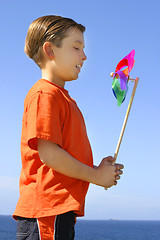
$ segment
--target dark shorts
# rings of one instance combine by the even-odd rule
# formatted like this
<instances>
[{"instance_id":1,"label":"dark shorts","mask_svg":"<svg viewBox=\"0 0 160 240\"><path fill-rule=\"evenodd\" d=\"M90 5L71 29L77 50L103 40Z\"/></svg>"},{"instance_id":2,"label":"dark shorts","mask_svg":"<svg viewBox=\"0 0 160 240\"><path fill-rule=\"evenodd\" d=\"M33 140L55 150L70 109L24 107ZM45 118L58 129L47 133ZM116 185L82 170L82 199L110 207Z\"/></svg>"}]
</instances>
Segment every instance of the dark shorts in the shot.
<instances>
[{"instance_id":1,"label":"dark shorts","mask_svg":"<svg viewBox=\"0 0 160 240\"><path fill-rule=\"evenodd\" d=\"M63 214L51 217L50 219L53 219L51 229L53 230L51 231L46 232L47 227L43 225L47 219L48 218L40 218L40 220L35 218L32 219L28 218L17 217L17 240L68 240L74 240L75 235L75 231L74 227L75 223L75 213L72 211ZM42 220L45 219L45 221ZM42 230L45 229L45 231Z\"/></svg>"}]
</instances>

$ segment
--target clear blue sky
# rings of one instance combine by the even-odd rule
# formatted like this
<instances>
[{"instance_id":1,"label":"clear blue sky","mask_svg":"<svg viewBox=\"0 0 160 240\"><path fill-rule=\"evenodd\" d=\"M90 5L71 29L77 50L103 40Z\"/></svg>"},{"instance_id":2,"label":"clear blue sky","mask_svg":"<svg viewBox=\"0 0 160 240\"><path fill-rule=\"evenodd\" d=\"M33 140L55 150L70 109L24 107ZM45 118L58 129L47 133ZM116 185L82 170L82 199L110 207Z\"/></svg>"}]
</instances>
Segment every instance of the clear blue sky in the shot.
<instances>
[{"instance_id":1,"label":"clear blue sky","mask_svg":"<svg viewBox=\"0 0 160 240\"><path fill-rule=\"evenodd\" d=\"M52 0L38 1L0 0L0 9L1 34L0 41L0 63L1 69L0 92L0 130L1 134L0 143L1 148L0 161L0 214L12 214L14 210L19 196L18 181L21 168L20 143L23 108L24 99L29 89L41 76L40 70L32 61L25 56L23 49L26 34L30 23L39 16L50 14L56 14L72 18L86 26L85 39L85 51L88 58L77 80L66 84L66 88L77 102L84 116L94 156L94 161L97 166L103 157L114 154L123 121L132 91L133 84L129 83L129 92L124 103L118 108L111 89L112 80L108 74L115 69L117 62L134 48L136 52L135 57L136 62L131 75L140 78L139 83L117 161L125 165L124 173L117 186L107 191L100 187L91 185L86 202L86 219L108 219L112 218L123 219L129 219L160 220L160 189L159 184L160 158L159 154L160 140L160 83L158 70L160 66L160 29L159 25L160 21L160 1L153 1L136 0L132 1L104 0L94 1Z\"/></svg>"}]
</instances>

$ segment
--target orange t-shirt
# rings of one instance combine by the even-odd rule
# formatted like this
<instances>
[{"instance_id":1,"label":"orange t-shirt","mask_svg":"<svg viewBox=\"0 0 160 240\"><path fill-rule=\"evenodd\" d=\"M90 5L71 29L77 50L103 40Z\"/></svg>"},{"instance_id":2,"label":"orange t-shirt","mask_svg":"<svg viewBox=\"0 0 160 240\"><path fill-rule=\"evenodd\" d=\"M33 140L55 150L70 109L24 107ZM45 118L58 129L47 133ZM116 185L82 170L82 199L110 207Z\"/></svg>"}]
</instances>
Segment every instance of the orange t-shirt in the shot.
<instances>
[{"instance_id":1,"label":"orange t-shirt","mask_svg":"<svg viewBox=\"0 0 160 240\"><path fill-rule=\"evenodd\" d=\"M30 218L37 218L61 214L70 211L74 211L79 216L84 216L84 209L85 197L88 189L89 183L84 181L68 177L57 172L43 164L39 157L37 149L37 138L39 138L51 141L57 144L75 158L81 162L89 166L93 167L93 159L90 144L87 135L84 120L82 115L74 100L69 96L68 91L44 79L40 79L30 90L27 95L24 104L24 111L22 125L21 148L22 168L20 178L20 197L15 211L12 217L20 216Z\"/></svg>"}]
</instances>

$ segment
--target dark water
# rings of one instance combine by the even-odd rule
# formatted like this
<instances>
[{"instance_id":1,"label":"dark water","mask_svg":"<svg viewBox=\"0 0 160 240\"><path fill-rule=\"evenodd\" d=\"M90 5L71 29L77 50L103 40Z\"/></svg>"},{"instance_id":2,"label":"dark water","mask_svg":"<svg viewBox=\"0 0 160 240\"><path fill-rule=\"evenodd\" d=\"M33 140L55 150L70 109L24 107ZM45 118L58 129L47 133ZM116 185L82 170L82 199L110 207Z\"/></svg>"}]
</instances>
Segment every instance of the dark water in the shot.
<instances>
[{"instance_id":1,"label":"dark water","mask_svg":"<svg viewBox=\"0 0 160 240\"><path fill-rule=\"evenodd\" d=\"M94 220L86 221L82 220L77 224L76 228L77 232L76 236L76 240L128 240L160 240L160 221L106 221Z\"/></svg>"},{"instance_id":2,"label":"dark water","mask_svg":"<svg viewBox=\"0 0 160 240\"><path fill-rule=\"evenodd\" d=\"M101 220L78 220L77 224L76 225L76 236L75 240L160 240L160 221L113 221L105 220L107 221ZM11 216L0 216L0 240L16 240L16 221L13 220Z\"/></svg>"},{"instance_id":3,"label":"dark water","mask_svg":"<svg viewBox=\"0 0 160 240\"><path fill-rule=\"evenodd\" d=\"M16 240L16 221L13 220L11 216L1 216L0 214L0 240Z\"/></svg>"}]
</instances>

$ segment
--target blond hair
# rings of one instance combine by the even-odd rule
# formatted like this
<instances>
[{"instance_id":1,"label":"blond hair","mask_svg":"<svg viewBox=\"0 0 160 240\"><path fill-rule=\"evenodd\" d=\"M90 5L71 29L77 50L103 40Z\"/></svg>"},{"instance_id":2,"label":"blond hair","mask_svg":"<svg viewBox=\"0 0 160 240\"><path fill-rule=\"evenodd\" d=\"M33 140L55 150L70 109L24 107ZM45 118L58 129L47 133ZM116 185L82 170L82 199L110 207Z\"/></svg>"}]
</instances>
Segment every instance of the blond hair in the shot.
<instances>
[{"instance_id":1,"label":"blond hair","mask_svg":"<svg viewBox=\"0 0 160 240\"><path fill-rule=\"evenodd\" d=\"M82 33L85 31L85 27L82 25L77 23L73 20L69 18L65 18L60 16L52 15L47 15L49 16L44 16L37 19L32 22L29 27L26 38L25 42L25 46L24 50L27 55L36 62L36 63L40 68L40 66L42 59L41 48L46 41L53 43L58 47L61 47L61 43L63 39L67 36L67 30L72 28L75 29L79 29Z\"/></svg>"}]
</instances>

